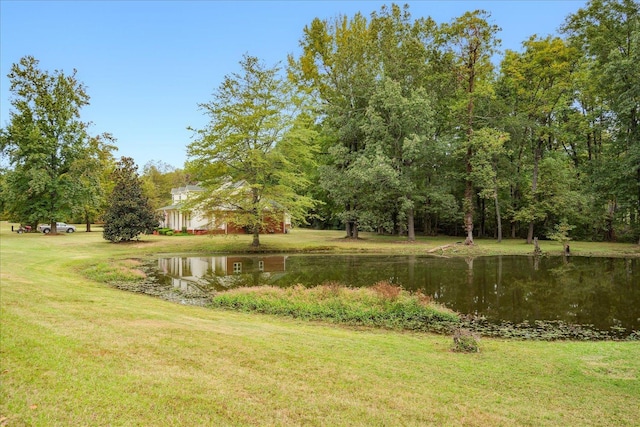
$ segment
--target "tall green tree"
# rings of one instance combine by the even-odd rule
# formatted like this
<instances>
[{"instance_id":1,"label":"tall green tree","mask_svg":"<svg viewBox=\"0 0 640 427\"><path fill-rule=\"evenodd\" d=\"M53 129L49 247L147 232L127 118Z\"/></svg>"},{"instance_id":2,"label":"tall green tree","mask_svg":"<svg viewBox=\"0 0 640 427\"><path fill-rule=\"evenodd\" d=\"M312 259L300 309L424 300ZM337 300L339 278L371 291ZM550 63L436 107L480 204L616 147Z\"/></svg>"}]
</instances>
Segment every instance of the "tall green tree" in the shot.
<instances>
[{"instance_id":1,"label":"tall green tree","mask_svg":"<svg viewBox=\"0 0 640 427\"><path fill-rule=\"evenodd\" d=\"M590 0L586 6L568 17L563 30L569 37L570 42L583 53L588 64L589 76L591 80L597 83L598 91L610 111L612 125L608 129L611 133L611 145L605 148L607 158L603 161L599 176L606 182L599 187L608 194L610 206L619 225L632 227L636 237L640 243L640 66L640 2L633 0Z\"/></svg>"},{"instance_id":2,"label":"tall green tree","mask_svg":"<svg viewBox=\"0 0 640 427\"><path fill-rule=\"evenodd\" d=\"M371 36L368 20L359 13L350 19L345 16L324 20L314 19L311 24L305 27L301 41L302 53L297 59L289 55L289 77L300 87L308 87L319 101L323 118L323 130L327 144L324 148L326 165L320 175L321 185L332 193L339 196L339 202L342 207L341 218L345 225L347 237L358 238L359 225L368 215L362 198L366 188L357 185L360 181L348 181L349 169L365 146L362 125L365 121L365 111L379 72L372 51ZM342 175L343 179L333 179Z\"/></svg>"},{"instance_id":3,"label":"tall green tree","mask_svg":"<svg viewBox=\"0 0 640 427\"><path fill-rule=\"evenodd\" d=\"M103 230L103 238L114 243L130 241L134 239L138 239L141 234L150 233L159 225L159 218L157 212L152 208L142 190L142 184L137 171L137 166L131 158L122 157L117 163L112 175L114 186L109 199L108 207L104 215L105 224Z\"/></svg>"},{"instance_id":4,"label":"tall green tree","mask_svg":"<svg viewBox=\"0 0 640 427\"><path fill-rule=\"evenodd\" d=\"M541 176L541 164L547 153L561 149L564 136L561 131L561 119L573 100L573 73L576 69L577 59L574 50L562 39L550 36L543 38L533 37L523 43L524 52L507 51L501 66L501 74L500 78L501 92L508 106L509 124L521 129L508 129L514 137L511 142L521 145L515 149L521 154L519 160L525 163L520 170L530 174L528 181L530 188L519 190L527 196L514 218L528 224L527 243L533 243L534 226L547 218L549 212L544 209L548 204L542 199L539 188Z\"/></svg>"},{"instance_id":5,"label":"tall green tree","mask_svg":"<svg viewBox=\"0 0 640 427\"><path fill-rule=\"evenodd\" d=\"M12 92L10 122L0 135L0 147L9 160L10 166L6 178L6 208L12 219L36 225L40 221L46 220L51 223L51 233L56 234L56 221L72 214L76 202L75 195L81 191L82 181L78 179L82 169L75 164L84 156L90 140L87 131L87 124L80 120L80 110L90 102L84 85L77 80L75 69L69 76L61 71L50 73L39 68L39 63L33 56L25 56L12 66L8 75Z\"/></svg>"},{"instance_id":6,"label":"tall green tree","mask_svg":"<svg viewBox=\"0 0 640 427\"><path fill-rule=\"evenodd\" d=\"M473 134L471 142L473 155L470 160L472 167L472 179L476 187L479 189L478 194L482 199L493 199L496 218L497 239L498 243L502 241L502 219L499 200L500 188L504 186L504 175L499 173L499 169L500 161L506 152L505 143L510 138L507 134L491 128L483 128Z\"/></svg>"},{"instance_id":7,"label":"tall green tree","mask_svg":"<svg viewBox=\"0 0 640 427\"><path fill-rule=\"evenodd\" d=\"M466 173L463 208L464 212L464 223L466 234L465 244L469 245L473 244L474 215L474 188L472 168L473 148L472 140L474 131L482 127L476 115L476 105L479 98L486 96L491 89L491 83L493 79L493 69L491 58L500 42L496 36L500 29L495 25L489 23L490 14L482 9L466 13L449 24L443 26L442 31L448 47L452 53L455 61L454 77L457 81L460 92L455 108L460 121L460 127L464 134L459 136L466 146L466 152L464 159Z\"/></svg>"},{"instance_id":8,"label":"tall green tree","mask_svg":"<svg viewBox=\"0 0 640 427\"><path fill-rule=\"evenodd\" d=\"M419 191L425 187L420 185L424 178L422 173L429 153L429 143L433 143L433 112L426 92L420 88L411 91L407 97L403 96L401 84L391 79L384 79L371 97L366 116L367 120L363 126L365 135L366 147L363 155L375 158L374 165L386 164L393 171L394 179L383 180L388 184L377 190L376 199L384 199L386 203L378 202L373 206L379 206L382 213L395 215L390 222L395 229L399 222L405 223L409 242L415 240L415 215L416 205L424 200L424 194Z\"/></svg>"},{"instance_id":9,"label":"tall green tree","mask_svg":"<svg viewBox=\"0 0 640 427\"><path fill-rule=\"evenodd\" d=\"M115 166L115 160L112 153L116 148L113 144L114 138L108 133L89 138L88 144L83 148L83 152L71 167L71 174L77 177L80 185L75 188L74 198L75 202L72 206L72 215L82 218L86 226L86 231L91 233L91 225L105 212L107 205L107 198L111 191L113 186L111 179L111 174Z\"/></svg>"},{"instance_id":10,"label":"tall green tree","mask_svg":"<svg viewBox=\"0 0 640 427\"><path fill-rule=\"evenodd\" d=\"M314 205L314 201L302 192L309 183L304 173L307 164L313 162L315 134L312 117L309 113L303 97L298 97L287 80L281 77L279 66L267 67L256 57L245 55L240 62L242 72L227 75L210 102L201 105L211 120L206 128L197 131L198 138L188 146L188 169L206 190L195 202L202 209L218 217L223 215L237 225L246 226L253 235L252 246L260 246L259 234L273 218L288 214L293 220L304 221L308 210Z\"/></svg>"},{"instance_id":11,"label":"tall green tree","mask_svg":"<svg viewBox=\"0 0 640 427\"><path fill-rule=\"evenodd\" d=\"M372 13L370 29L372 40L372 53L377 59L380 77L370 97L363 128L366 138L365 151L384 155L397 174L398 187L387 196L393 204L390 210L394 216L394 232L406 228L408 241L415 240L415 214L426 199L426 180L427 162L433 161L433 145L437 143L434 107L437 103L441 93L435 73L441 62L436 59L438 27L431 18L412 19L407 4L403 8L393 4L389 7L383 6L379 13Z\"/></svg>"}]
</instances>

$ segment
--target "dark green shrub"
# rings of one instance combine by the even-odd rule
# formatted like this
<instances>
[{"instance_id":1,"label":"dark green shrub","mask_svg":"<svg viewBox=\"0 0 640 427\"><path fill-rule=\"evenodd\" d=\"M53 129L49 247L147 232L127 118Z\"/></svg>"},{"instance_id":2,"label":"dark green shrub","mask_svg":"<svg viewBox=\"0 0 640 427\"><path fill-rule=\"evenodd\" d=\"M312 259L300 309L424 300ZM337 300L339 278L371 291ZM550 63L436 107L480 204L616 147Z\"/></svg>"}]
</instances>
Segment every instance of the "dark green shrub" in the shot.
<instances>
[{"instance_id":1,"label":"dark green shrub","mask_svg":"<svg viewBox=\"0 0 640 427\"><path fill-rule=\"evenodd\" d=\"M104 239L114 242L125 242L137 238L140 234L152 232L159 222L158 215L150 205L147 197L143 194L140 180L138 176L136 165L131 158L122 157L112 175L112 179L115 183L104 218L105 222L103 230Z\"/></svg>"}]
</instances>

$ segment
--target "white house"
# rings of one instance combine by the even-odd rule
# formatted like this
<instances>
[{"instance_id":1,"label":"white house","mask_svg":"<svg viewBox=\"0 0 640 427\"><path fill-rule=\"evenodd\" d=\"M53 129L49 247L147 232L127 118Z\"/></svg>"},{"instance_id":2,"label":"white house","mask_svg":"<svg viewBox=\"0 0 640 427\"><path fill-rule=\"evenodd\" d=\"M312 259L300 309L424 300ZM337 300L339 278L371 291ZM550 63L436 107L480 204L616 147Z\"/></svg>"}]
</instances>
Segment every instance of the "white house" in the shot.
<instances>
[{"instance_id":1,"label":"white house","mask_svg":"<svg viewBox=\"0 0 640 427\"><path fill-rule=\"evenodd\" d=\"M194 211L185 210L184 205L187 200L204 191L204 189L196 185L187 185L187 186L171 189L172 200L172 204L159 209L163 214L163 218L161 222L161 226L179 232L185 229L189 232L195 234L206 232L209 228L210 220L198 212Z\"/></svg>"},{"instance_id":2,"label":"white house","mask_svg":"<svg viewBox=\"0 0 640 427\"><path fill-rule=\"evenodd\" d=\"M207 233L216 234L245 234L244 228L228 222L216 221L214 215L206 215L197 209L189 210L184 208L185 202L206 190L196 185L188 185L183 187L175 188L171 189L172 199L172 204L159 209L163 214L163 218L161 222L162 227L170 228L177 232L185 230L191 234L203 234ZM291 220L290 215L284 214L282 218L272 221L267 232L272 233L287 233L291 228ZM229 184L238 187L243 184ZM221 211L226 209L221 207Z\"/></svg>"}]
</instances>

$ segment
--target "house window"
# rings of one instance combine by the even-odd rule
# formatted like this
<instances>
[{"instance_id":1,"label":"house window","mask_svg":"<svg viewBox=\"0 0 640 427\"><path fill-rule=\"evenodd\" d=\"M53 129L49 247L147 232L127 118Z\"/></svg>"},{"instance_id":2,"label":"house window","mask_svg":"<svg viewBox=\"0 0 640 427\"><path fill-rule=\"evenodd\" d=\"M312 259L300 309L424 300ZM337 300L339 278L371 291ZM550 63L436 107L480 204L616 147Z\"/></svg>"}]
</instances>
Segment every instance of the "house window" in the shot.
<instances>
[{"instance_id":1,"label":"house window","mask_svg":"<svg viewBox=\"0 0 640 427\"><path fill-rule=\"evenodd\" d=\"M260 260L259 262L258 260L258 268L260 272L263 272L264 270L264 261Z\"/></svg>"},{"instance_id":2,"label":"house window","mask_svg":"<svg viewBox=\"0 0 640 427\"><path fill-rule=\"evenodd\" d=\"M238 274L242 272L242 263L240 262L237 262L233 263L233 272L234 274Z\"/></svg>"}]
</instances>

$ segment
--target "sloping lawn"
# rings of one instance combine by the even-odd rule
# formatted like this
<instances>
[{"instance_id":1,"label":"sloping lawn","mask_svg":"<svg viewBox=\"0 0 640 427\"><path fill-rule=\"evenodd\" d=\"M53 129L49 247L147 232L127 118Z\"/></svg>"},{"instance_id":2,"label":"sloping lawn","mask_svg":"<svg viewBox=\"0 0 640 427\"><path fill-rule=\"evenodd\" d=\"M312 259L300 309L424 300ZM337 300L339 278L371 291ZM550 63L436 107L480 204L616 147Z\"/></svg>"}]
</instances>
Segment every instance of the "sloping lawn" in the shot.
<instances>
[{"instance_id":1,"label":"sloping lawn","mask_svg":"<svg viewBox=\"0 0 640 427\"><path fill-rule=\"evenodd\" d=\"M450 336L337 326L325 323L180 305L141 295L124 292L87 278L80 272L105 260L137 258L160 252L221 251L247 247L244 237L230 238L148 236L140 242L121 245L107 244L97 232L57 236L10 233L8 224L0 222L0 425L158 425L326 425L569 426L634 426L640 418L640 342L532 342L482 339L480 354L452 353ZM373 250L424 251L447 243L447 239L426 239L417 244L403 244L396 240L373 237L363 242L344 242L337 233L295 231L290 235L264 237L265 246L281 251L289 245L296 250ZM634 252L634 246L628 245L615 250ZM571 251L592 249L574 244ZM510 242L515 249L522 242Z\"/></svg>"}]
</instances>

